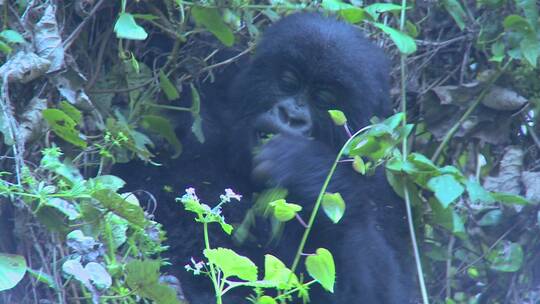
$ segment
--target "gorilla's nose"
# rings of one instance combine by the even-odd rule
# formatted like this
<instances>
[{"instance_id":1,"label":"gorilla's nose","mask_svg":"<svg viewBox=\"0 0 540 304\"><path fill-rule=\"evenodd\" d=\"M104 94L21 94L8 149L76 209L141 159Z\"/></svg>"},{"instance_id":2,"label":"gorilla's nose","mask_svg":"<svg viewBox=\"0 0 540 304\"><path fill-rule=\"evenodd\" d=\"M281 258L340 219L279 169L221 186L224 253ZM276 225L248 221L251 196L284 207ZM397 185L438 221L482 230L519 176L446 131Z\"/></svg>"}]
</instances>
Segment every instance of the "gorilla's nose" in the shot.
<instances>
[{"instance_id":1,"label":"gorilla's nose","mask_svg":"<svg viewBox=\"0 0 540 304\"><path fill-rule=\"evenodd\" d=\"M309 136L311 132L313 124L312 125L311 113L308 105L294 98L288 98L278 101L275 106L271 110L275 126L281 133L306 136Z\"/></svg>"}]
</instances>

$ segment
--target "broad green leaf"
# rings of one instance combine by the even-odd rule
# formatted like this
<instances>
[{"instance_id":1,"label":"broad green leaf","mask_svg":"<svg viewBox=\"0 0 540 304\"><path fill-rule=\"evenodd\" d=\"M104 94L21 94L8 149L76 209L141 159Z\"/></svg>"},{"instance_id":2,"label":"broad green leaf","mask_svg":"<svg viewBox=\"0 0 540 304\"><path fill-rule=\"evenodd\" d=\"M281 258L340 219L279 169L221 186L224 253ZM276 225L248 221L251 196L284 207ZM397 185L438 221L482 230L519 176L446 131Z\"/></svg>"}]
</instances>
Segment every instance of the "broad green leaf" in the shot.
<instances>
[{"instance_id":1,"label":"broad green leaf","mask_svg":"<svg viewBox=\"0 0 540 304\"><path fill-rule=\"evenodd\" d=\"M460 29L461 30L463 31L465 27L465 21L467 18L467 14L458 0L443 0L442 2L447 11L448 11Z\"/></svg>"},{"instance_id":2,"label":"broad green leaf","mask_svg":"<svg viewBox=\"0 0 540 304\"><path fill-rule=\"evenodd\" d=\"M396 45L400 51L402 53L407 55L411 54L415 52L417 48L415 41L411 37L406 34L388 26L381 23L373 23L373 25L377 27L387 34L388 34L390 38Z\"/></svg>"},{"instance_id":3,"label":"broad green leaf","mask_svg":"<svg viewBox=\"0 0 540 304\"><path fill-rule=\"evenodd\" d=\"M484 189L478 182L474 181L466 181L465 185L466 187L469 198L471 201L471 203L484 203L489 204L495 202L495 201L491 193Z\"/></svg>"},{"instance_id":4,"label":"broad green leaf","mask_svg":"<svg viewBox=\"0 0 540 304\"><path fill-rule=\"evenodd\" d=\"M366 173L366 165L362 158L359 156L354 156L353 163L352 165L354 170L359 173L363 175L367 174Z\"/></svg>"},{"instance_id":5,"label":"broad green leaf","mask_svg":"<svg viewBox=\"0 0 540 304\"><path fill-rule=\"evenodd\" d=\"M442 205L439 201L433 198L429 198L429 203L432 210L433 216L433 222L445 228L452 233L457 236L463 239L467 238L463 219L459 215L453 208L447 208Z\"/></svg>"},{"instance_id":6,"label":"broad green leaf","mask_svg":"<svg viewBox=\"0 0 540 304\"><path fill-rule=\"evenodd\" d=\"M531 203L526 199L521 196L517 195L510 194L508 193L495 192L491 193L492 196L495 201L507 204L522 205L527 205Z\"/></svg>"},{"instance_id":7,"label":"broad green leaf","mask_svg":"<svg viewBox=\"0 0 540 304\"><path fill-rule=\"evenodd\" d=\"M131 290L142 297L148 298L152 300L156 303L176 304L180 304L180 302L176 296L176 292L170 287L159 283L159 279L160 271L159 273L160 262L155 260L146 260L142 261L138 260L133 260L126 265L126 283Z\"/></svg>"},{"instance_id":8,"label":"broad green leaf","mask_svg":"<svg viewBox=\"0 0 540 304\"><path fill-rule=\"evenodd\" d=\"M280 260L272 255L266 254L265 257L264 267L265 269L264 281L268 281L270 282L279 289L288 289L298 284L298 280L295 274L291 274L291 270L285 266L285 264Z\"/></svg>"},{"instance_id":9,"label":"broad green leaf","mask_svg":"<svg viewBox=\"0 0 540 304\"><path fill-rule=\"evenodd\" d=\"M53 132L64 140L72 144L82 148L86 148L87 144L78 130L76 129L77 123L70 117L64 112L58 109L45 109L42 113L44 118L51 127Z\"/></svg>"},{"instance_id":10,"label":"broad green leaf","mask_svg":"<svg viewBox=\"0 0 540 304\"><path fill-rule=\"evenodd\" d=\"M174 149L175 151L174 155L171 156L173 159L178 157L182 151L182 145L178 139L175 132L173 127L169 120L164 117L155 115L143 115L142 118L141 125L146 129L156 133L163 137Z\"/></svg>"},{"instance_id":11,"label":"broad green leaf","mask_svg":"<svg viewBox=\"0 0 540 304\"><path fill-rule=\"evenodd\" d=\"M89 262L84 268L87 273L89 274L90 278L94 285L100 289L108 289L112 284L112 279L110 275L107 271L101 264L94 262Z\"/></svg>"},{"instance_id":12,"label":"broad green leaf","mask_svg":"<svg viewBox=\"0 0 540 304\"><path fill-rule=\"evenodd\" d=\"M504 19L503 24L505 30L511 30L519 32L529 32L531 31L531 27L529 23L526 19L521 16L517 15L509 15Z\"/></svg>"},{"instance_id":13,"label":"broad green leaf","mask_svg":"<svg viewBox=\"0 0 540 304\"><path fill-rule=\"evenodd\" d=\"M217 8L204 7L198 6L192 6L191 13L197 24L202 26L212 33L217 38L226 46L230 47L235 43L235 38L233 32L223 20L222 16Z\"/></svg>"},{"instance_id":14,"label":"broad green leaf","mask_svg":"<svg viewBox=\"0 0 540 304\"><path fill-rule=\"evenodd\" d=\"M328 193L328 192L323 195L322 202L322 206L325 213L331 220L333 223L337 223L340 221L344 214L346 206L345 202L342 197L340 193Z\"/></svg>"},{"instance_id":15,"label":"broad green leaf","mask_svg":"<svg viewBox=\"0 0 540 304\"><path fill-rule=\"evenodd\" d=\"M426 171L430 172L434 171L438 171L439 169L431 160L422 154L418 153L411 153L408 157L408 161L413 164L419 171Z\"/></svg>"},{"instance_id":16,"label":"broad green leaf","mask_svg":"<svg viewBox=\"0 0 540 304\"><path fill-rule=\"evenodd\" d=\"M535 31L538 29L539 15L539 9L536 0L516 0L516 5L521 8L524 12L526 18L529 23L533 28Z\"/></svg>"},{"instance_id":17,"label":"broad green leaf","mask_svg":"<svg viewBox=\"0 0 540 304\"><path fill-rule=\"evenodd\" d=\"M540 41L536 33L529 33L521 40L520 44L520 48L524 58L526 59L528 63L535 68L536 68L539 55L540 55Z\"/></svg>"},{"instance_id":18,"label":"broad green leaf","mask_svg":"<svg viewBox=\"0 0 540 304\"><path fill-rule=\"evenodd\" d=\"M446 208L453 202L458 198L459 198L464 191L464 187L457 181L453 175L445 174L443 175L434 177L429 180L427 184L428 189L434 192L436 198L440 201L444 208Z\"/></svg>"},{"instance_id":19,"label":"broad green leaf","mask_svg":"<svg viewBox=\"0 0 540 304\"><path fill-rule=\"evenodd\" d=\"M25 40L21 34L16 31L8 29L7 29L0 32L0 39L3 39L5 42L10 43L23 43L26 41Z\"/></svg>"},{"instance_id":20,"label":"broad green leaf","mask_svg":"<svg viewBox=\"0 0 540 304\"><path fill-rule=\"evenodd\" d=\"M223 278L225 279L229 277L234 276L247 281L256 281L258 270L256 265L248 258L240 255L230 249L224 248L219 248L215 249L205 249L203 252L208 261L220 268L223 273Z\"/></svg>"},{"instance_id":21,"label":"broad green leaf","mask_svg":"<svg viewBox=\"0 0 540 304\"><path fill-rule=\"evenodd\" d=\"M129 227L129 222L125 219L118 216L112 213L107 213L105 217L106 224L108 224L107 229L110 229L110 234L112 245L115 250L125 243L127 239L127 231Z\"/></svg>"},{"instance_id":22,"label":"broad green leaf","mask_svg":"<svg viewBox=\"0 0 540 304\"><path fill-rule=\"evenodd\" d=\"M323 288L333 293L334 289L335 277L335 266L333 257L331 253L327 249L321 248L317 248L315 255L309 255L306 259L305 263L307 271L311 277L312 277L323 286Z\"/></svg>"},{"instance_id":23,"label":"broad green leaf","mask_svg":"<svg viewBox=\"0 0 540 304\"><path fill-rule=\"evenodd\" d=\"M146 31L140 26L136 22L132 14L123 12L119 14L119 17L115 24L114 28L114 32L116 33L117 38L123 39L140 40L145 40L148 35Z\"/></svg>"},{"instance_id":24,"label":"broad green leaf","mask_svg":"<svg viewBox=\"0 0 540 304\"><path fill-rule=\"evenodd\" d=\"M257 304L277 304L277 303L272 297L268 296L262 296L262 297L258 299Z\"/></svg>"},{"instance_id":25,"label":"broad green leaf","mask_svg":"<svg viewBox=\"0 0 540 304\"><path fill-rule=\"evenodd\" d=\"M503 217L503 215L502 211L498 209L494 209L487 212L482 216L478 222L477 222L479 226L493 226L498 225L501 221Z\"/></svg>"},{"instance_id":26,"label":"broad green leaf","mask_svg":"<svg viewBox=\"0 0 540 304\"><path fill-rule=\"evenodd\" d=\"M294 218L298 212L302 210L302 208L300 205L289 203L287 203L285 199L279 199L274 201L269 204L273 209L273 213L275 218L279 221L284 222L288 221Z\"/></svg>"},{"instance_id":27,"label":"broad green leaf","mask_svg":"<svg viewBox=\"0 0 540 304\"><path fill-rule=\"evenodd\" d=\"M26 272L27 267L25 259L23 256L3 253L0 253L0 291L8 290L16 286L23 278Z\"/></svg>"},{"instance_id":28,"label":"broad green leaf","mask_svg":"<svg viewBox=\"0 0 540 304\"><path fill-rule=\"evenodd\" d=\"M80 214L76 208L73 204L67 201L60 198L54 197L47 200L46 201L46 205L52 207L56 209L65 215L66 215L69 220L74 220L80 217Z\"/></svg>"},{"instance_id":29,"label":"broad green leaf","mask_svg":"<svg viewBox=\"0 0 540 304\"><path fill-rule=\"evenodd\" d=\"M490 61L498 62L502 62L505 56L505 46L503 42L499 40L491 45L491 51L493 56L490 59Z\"/></svg>"},{"instance_id":30,"label":"broad green leaf","mask_svg":"<svg viewBox=\"0 0 540 304\"><path fill-rule=\"evenodd\" d=\"M328 110L328 112L335 125L340 126L346 125L347 119L345 115L342 111L338 110Z\"/></svg>"},{"instance_id":31,"label":"broad green leaf","mask_svg":"<svg viewBox=\"0 0 540 304\"><path fill-rule=\"evenodd\" d=\"M163 71L164 70L160 70L159 73L159 80L160 86L168 100L175 100L179 98L180 96L178 91L175 86Z\"/></svg>"},{"instance_id":32,"label":"broad green leaf","mask_svg":"<svg viewBox=\"0 0 540 304\"><path fill-rule=\"evenodd\" d=\"M87 187L92 190L96 191L104 189L108 189L116 192L118 190L125 186L126 182L117 176L113 175L100 175L96 177L88 179L86 183Z\"/></svg>"},{"instance_id":33,"label":"broad green leaf","mask_svg":"<svg viewBox=\"0 0 540 304\"><path fill-rule=\"evenodd\" d=\"M82 113L75 107L68 102L64 100L62 101L61 101L59 105L59 109L69 116L71 118L78 124L81 123L82 119Z\"/></svg>"},{"instance_id":34,"label":"broad green leaf","mask_svg":"<svg viewBox=\"0 0 540 304\"><path fill-rule=\"evenodd\" d=\"M488 254L486 258L490 263L490 268L497 271L504 272L514 272L518 271L521 267L523 263L524 255L521 245L517 243L513 243L508 241L502 241L492 250Z\"/></svg>"},{"instance_id":35,"label":"broad green leaf","mask_svg":"<svg viewBox=\"0 0 540 304\"><path fill-rule=\"evenodd\" d=\"M380 14L387 12L400 12L401 10L401 5L390 3L374 3L372 4L367 6L363 9L375 20L379 19Z\"/></svg>"},{"instance_id":36,"label":"broad green leaf","mask_svg":"<svg viewBox=\"0 0 540 304\"><path fill-rule=\"evenodd\" d=\"M340 15L343 19L350 23L358 23L364 20L364 10L361 8L355 6L348 3L343 2L339 0L323 0L321 5L323 9L327 11L336 13Z\"/></svg>"}]
</instances>

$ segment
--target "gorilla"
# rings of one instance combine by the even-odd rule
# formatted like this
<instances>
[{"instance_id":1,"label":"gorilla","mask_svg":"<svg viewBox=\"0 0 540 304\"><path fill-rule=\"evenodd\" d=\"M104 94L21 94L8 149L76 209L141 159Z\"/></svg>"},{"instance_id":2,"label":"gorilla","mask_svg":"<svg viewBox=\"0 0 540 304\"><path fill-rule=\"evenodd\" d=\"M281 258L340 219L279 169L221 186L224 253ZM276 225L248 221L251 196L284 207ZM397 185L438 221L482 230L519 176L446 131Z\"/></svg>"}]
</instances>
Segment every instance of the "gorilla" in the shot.
<instances>
[{"instance_id":1,"label":"gorilla","mask_svg":"<svg viewBox=\"0 0 540 304\"><path fill-rule=\"evenodd\" d=\"M125 179L132 188L148 190L158 197L157 219L164 224L168 235L170 258L174 266L171 271L178 275L190 304L207 304L216 302L208 278L198 277L184 271L183 267L192 258L202 260L202 229L174 198L172 194L162 190L164 184L172 184L174 190L182 192L185 188L194 187L202 201L209 202L218 198L225 188L231 188L243 195L242 201L223 208L228 223L240 223L253 201L253 193L274 187L288 189L287 200L305 206L301 216L307 218L337 153L348 137L345 131L332 123L327 111L335 108L347 114L349 128L356 130L368 124L372 116L382 117L392 113L389 95L389 66L384 53L372 44L353 25L316 13L297 13L286 17L267 28L248 64L218 77L222 79L202 90L201 112L206 140L203 145L197 141L188 127L178 131L186 151L177 160L163 161L163 167L146 167L133 173L133 163ZM310 235L305 252L310 253L320 246L329 249L335 258L337 276L335 291L332 295L313 285L310 291L312 304L366 303L373 304L414 303L415 285L403 202L389 186L381 169L372 176L363 176L355 172L349 162L339 164L327 191L340 193L347 204L345 215L338 224L333 224L321 213ZM211 233L212 247L228 247L257 261L261 261L265 253L272 253L290 266L304 230L296 221L286 223L285 232L277 244L265 246L264 236L268 236L268 225L257 224L253 235L258 236L238 247L217 226ZM244 295L227 295L225 303L247 303Z\"/></svg>"}]
</instances>

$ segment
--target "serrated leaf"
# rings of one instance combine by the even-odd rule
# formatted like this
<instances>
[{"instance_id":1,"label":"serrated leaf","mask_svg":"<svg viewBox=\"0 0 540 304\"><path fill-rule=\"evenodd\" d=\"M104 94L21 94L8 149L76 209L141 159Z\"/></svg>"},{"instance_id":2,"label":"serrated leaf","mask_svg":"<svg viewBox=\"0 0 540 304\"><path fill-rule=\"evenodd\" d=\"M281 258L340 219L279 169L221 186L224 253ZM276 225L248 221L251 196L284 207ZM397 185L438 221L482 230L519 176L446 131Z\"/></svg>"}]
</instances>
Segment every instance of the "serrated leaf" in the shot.
<instances>
[{"instance_id":1,"label":"serrated leaf","mask_svg":"<svg viewBox=\"0 0 540 304\"><path fill-rule=\"evenodd\" d=\"M327 10L327 11L336 13L340 15L344 20L350 23L358 23L364 20L364 10L361 8L355 6L348 3L343 2L339 0L323 0L321 5L323 9Z\"/></svg>"},{"instance_id":2,"label":"serrated leaf","mask_svg":"<svg viewBox=\"0 0 540 304\"><path fill-rule=\"evenodd\" d=\"M321 248L317 248L315 255L309 255L306 259L305 263L307 271L311 277L312 277L323 286L323 288L333 293L334 289L335 277L335 266L333 257L331 253L327 249Z\"/></svg>"},{"instance_id":3,"label":"serrated leaf","mask_svg":"<svg viewBox=\"0 0 540 304\"><path fill-rule=\"evenodd\" d=\"M413 38L412 38L406 34L388 26L380 23L373 23L373 25L379 28L385 33L389 35L390 39L394 42L400 51L402 53L407 55L411 54L415 52L417 48L416 44Z\"/></svg>"},{"instance_id":4,"label":"serrated leaf","mask_svg":"<svg viewBox=\"0 0 540 304\"><path fill-rule=\"evenodd\" d=\"M344 214L346 206L345 202L342 197L340 193L328 193L328 192L323 195L322 202L322 206L325 213L331 220L333 223L337 223L340 221Z\"/></svg>"},{"instance_id":5,"label":"serrated leaf","mask_svg":"<svg viewBox=\"0 0 540 304\"><path fill-rule=\"evenodd\" d=\"M126 265L126 283L130 289L140 296L151 299L156 303L177 304L181 302L177 299L175 290L168 286L159 283L159 279L160 271L159 273L160 262L153 260L146 260L142 261L138 260L133 260Z\"/></svg>"},{"instance_id":6,"label":"serrated leaf","mask_svg":"<svg viewBox=\"0 0 540 304\"><path fill-rule=\"evenodd\" d=\"M328 112L335 125L340 126L342 126L346 124L347 120L345 115L342 111L338 110L328 110Z\"/></svg>"},{"instance_id":7,"label":"serrated leaf","mask_svg":"<svg viewBox=\"0 0 540 304\"><path fill-rule=\"evenodd\" d=\"M298 280L295 274L291 274L291 270L285 266L283 262L277 258L271 255L267 254L265 257L265 261L264 265L265 269L264 281L270 282L279 289L288 289L298 284Z\"/></svg>"},{"instance_id":8,"label":"serrated leaf","mask_svg":"<svg viewBox=\"0 0 540 304\"><path fill-rule=\"evenodd\" d=\"M161 88L165 94L166 98L169 100L174 100L179 99L180 95L176 87L162 70L160 70L159 73L159 83Z\"/></svg>"},{"instance_id":9,"label":"serrated leaf","mask_svg":"<svg viewBox=\"0 0 540 304\"><path fill-rule=\"evenodd\" d=\"M225 46L230 47L234 44L235 38L233 32L223 20L222 16L217 8L204 7L198 6L192 6L191 13L197 24L202 26L212 33L217 38L222 42Z\"/></svg>"},{"instance_id":10,"label":"serrated leaf","mask_svg":"<svg viewBox=\"0 0 540 304\"><path fill-rule=\"evenodd\" d=\"M270 205L273 209L274 216L278 221L285 222L295 218L297 212L301 211L302 207L300 205L289 203L287 203L285 199L279 199L269 203L269 207Z\"/></svg>"},{"instance_id":11,"label":"serrated leaf","mask_svg":"<svg viewBox=\"0 0 540 304\"><path fill-rule=\"evenodd\" d=\"M427 184L428 189L434 192L436 198L440 201L444 208L447 208L454 201L461 196L465 189L456 179L453 175L445 174L443 175L437 176L430 179Z\"/></svg>"},{"instance_id":12,"label":"serrated leaf","mask_svg":"<svg viewBox=\"0 0 540 304\"><path fill-rule=\"evenodd\" d=\"M219 248L215 249L205 249L203 252L208 261L220 268L223 273L223 279L234 276L247 281L256 281L258 270L256 265L248 258L240 255L230 249L224 248Z\"/></svg>"},{"instance_id":13,"label":"serrated leaf","mask_svg":"<svg viewBox=\"0 0 540 304\"><path fill-rule=\"evenodd\" d=\"M16 286L23 278L26 272L27 267L25 259L23 256L3 253L0 253L0 291L8 290Z\"/></svg>"},{"instance_id":14,"label":"serrated leaf","mask_svg":"<svg viewBox=\"0 0 540 304\"><path fill-rule=\"evenodd\" d=\"M129 13L119 13L119 17L115 24L114 28L114 32L116 33L117 38L125 39L138 40L145 40L148 35L146 31L140 26L136 22L133 15Z\"/></svg>"}]
</instances>

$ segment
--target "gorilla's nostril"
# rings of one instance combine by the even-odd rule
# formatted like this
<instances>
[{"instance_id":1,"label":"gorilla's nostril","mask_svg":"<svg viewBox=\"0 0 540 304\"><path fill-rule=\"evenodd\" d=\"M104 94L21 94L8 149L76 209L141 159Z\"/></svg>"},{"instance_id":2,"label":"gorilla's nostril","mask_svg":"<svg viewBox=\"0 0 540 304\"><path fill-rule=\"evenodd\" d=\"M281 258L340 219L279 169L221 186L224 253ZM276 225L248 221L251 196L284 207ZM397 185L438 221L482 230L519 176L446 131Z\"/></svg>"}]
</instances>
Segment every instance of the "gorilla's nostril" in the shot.
<instances>
[{"instance_id":1,"label":"gorilla's nostril","mask_svg":"<svg viewBox=\"0 0 540 304\"><path fill-rule=\"evenodd\" d=\"M302 119L292 118L289 121L289 125L292 127L299 128L305 126L307 124L305 120Z\"/></svg>"}]
</instances>

